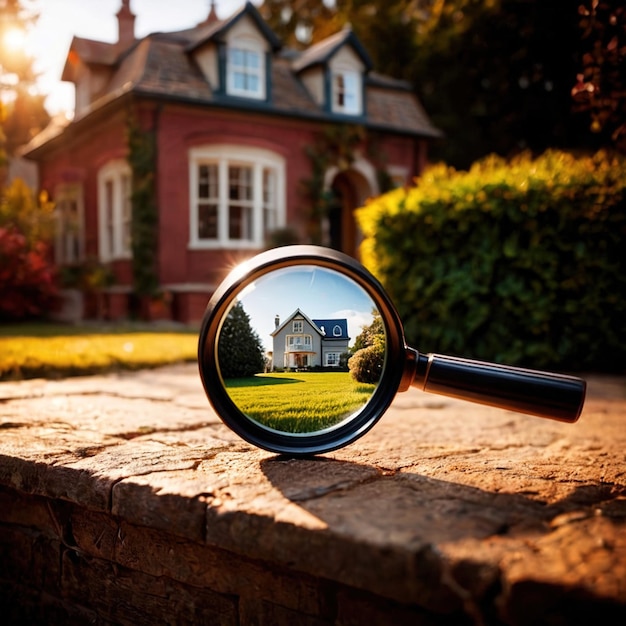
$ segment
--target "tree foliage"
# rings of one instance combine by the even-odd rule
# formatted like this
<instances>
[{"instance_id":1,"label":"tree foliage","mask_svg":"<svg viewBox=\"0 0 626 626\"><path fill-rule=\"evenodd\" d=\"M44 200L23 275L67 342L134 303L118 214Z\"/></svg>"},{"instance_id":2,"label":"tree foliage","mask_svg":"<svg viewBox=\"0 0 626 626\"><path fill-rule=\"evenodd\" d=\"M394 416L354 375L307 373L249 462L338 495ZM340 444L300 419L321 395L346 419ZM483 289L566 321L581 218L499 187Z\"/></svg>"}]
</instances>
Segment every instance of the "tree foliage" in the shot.
<instances>
[{"instance_id":1,"label":"tree foliage","mask_svg":"<svg viewBox=\"0 0 626 626\"><path fill-rule=\"evenodd\" d=\"M272 17L271 25L290 45L299 17L312 25L312 43L350 24L372 58L376 71L409 81L435 125L445 132L446 139L432 145L431 160L442 160L458 168L467 168L472 162L491 153L509 157L528 149L538 154L549 148L593 150L618 144L625 115L624 67L626 60L625 10L623 0L567 0L560 2L537 0L338 0L332 5L319 0L304 3L297 0L266 0L262 6ZM306 16L318 5L331 6L329 18L317 21ZM281 22L282 11L291 18Z\"/></svg>"},{"instance_id":2,"label":"tree foliage","mask_svg":"<svg viewBox=\"0 0 626 626\"><path fill-rule=\"evenodd\" d=\"M360 334L356 338L351 352L355 352L361 349L382 342L384 345L384 326L381 315L377 308L372 309L373 320L369 325L363 326Z\"/></svg>"},{"instance_id":3,"label":"tree foliage","mask_svg":"<svg viewBox=\"0 0 626 626\"><path fill-rule=\"evenodd\" d=\"M33 66L35 61L27 52L22 42L28 30L38 17L21 0L0 0L0 63L0 150L3 160L14 155L18 147L26 143L49 123L50 117L45 109L43 96L35 92L34 88L36 76Z\"/></svg>"},{"instance_id":4,"label":"tree foliage","mask_svg":"<svg viewBox=\"0 0 626 626\"><path fill-rule=\"evenodd\" d=\"M55 270L49 255L49 244L53 228L53 206L45 197L35 198L31 191L21 179L16 179L7 187L0 190L0 295L0 320L14 320L43 316L51 310L56 303L57 291Z\"/></svg>"},{"instance_id":5,"label":"tree foliage","mask_svg":"<svg viewBox=\"0 0 626 626\"><path fill-rule=\"evenodd\" d=\"M228 313L220 332L218 346L218 357L221 374L223 378L235 378L252 376L264 370L265 360L262 344L256 331L252 328L249 316L244 309L241 302L237 302Z\"/></svg>"},{"instance_id":6,"label":"tree foliage","mask_svg":"<svg viewBox=\"0 0 626 626\"><path fill-rule=\"evenodd\" d=\"M622 0L587 0L578 7L583 31L583 42L581 66L572 94L578 109L589 113L591 130L602 137L605 143L614 144L622 153L626 152L626 6Z\"/></svg>"},{"instance_id":7,"label":"tree foliage","mask_svg":"<svg viewBox=\"0 0 626 626\"><path fill-rule=\"evenodd\" d=\"M261 14L268 24L285 45L295 48L302 48L336 31L334 19L335 12L322 0L264 0L259 9Z\"/></svg>"}]
</instances>

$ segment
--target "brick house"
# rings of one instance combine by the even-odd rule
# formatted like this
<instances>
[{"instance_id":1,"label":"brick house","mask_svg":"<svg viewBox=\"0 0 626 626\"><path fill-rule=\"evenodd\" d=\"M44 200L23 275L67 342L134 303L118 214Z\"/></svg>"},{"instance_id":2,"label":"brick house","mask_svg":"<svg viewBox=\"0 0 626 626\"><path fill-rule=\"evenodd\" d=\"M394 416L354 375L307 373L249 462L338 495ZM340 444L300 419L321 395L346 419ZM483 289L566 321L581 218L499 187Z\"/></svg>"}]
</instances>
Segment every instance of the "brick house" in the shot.
<instances>
[{"instance_id":1,"label":"brick house","mask_svg":"<svg viewBox=\"0 0 626 626\"><path fill-rule=\"evenodd\" d=\"M271 334L273 341L273 349L272 356L274 368L285 369L311 368L316 367L339 367L341 354L348 352L349 341L347 319L343 318L333 319L311 319L298 308L281 324L277 317L275 330Z\"/></svg>"},{"instance_id":2,"label":"brick house","mask_svg":"<svg viewBox=\"0 0 626 626\"><path fill-rule=\"evenodd\" d=\"M168 294L168 315L185 322L200 320L208 297L227 271L237 262L269 246L282 233L300 242L327 245L356 256L360 237L352 211L381 190L381 179L396 185L408 184L425 166L428 142L439 136L407 83L374 73L369 56L349 27L299 53L284 47L251 2L225 20L218 19L213 5L205 21L185 31L152 34L136 40L129 0L123 0L118 14L119 40L113 44L73 37L61 78L75 84L75 117L68 125L47 128L26 147L25 156L38 164L40 185L56 203L59 228L55 249L59 265L95 260L115 275L114 284L105 290L106 315L113 319L127 316L134 296L132 224L139 214L135 198L136 161L131 158L129 136L131 126L152 139L152 171L141 183L150 182L155 215L154 238L144 265L152 271L159 291ZM351 136L349 154L335 150L343 141L331 138Z\"/></svg>"}]
</instances>

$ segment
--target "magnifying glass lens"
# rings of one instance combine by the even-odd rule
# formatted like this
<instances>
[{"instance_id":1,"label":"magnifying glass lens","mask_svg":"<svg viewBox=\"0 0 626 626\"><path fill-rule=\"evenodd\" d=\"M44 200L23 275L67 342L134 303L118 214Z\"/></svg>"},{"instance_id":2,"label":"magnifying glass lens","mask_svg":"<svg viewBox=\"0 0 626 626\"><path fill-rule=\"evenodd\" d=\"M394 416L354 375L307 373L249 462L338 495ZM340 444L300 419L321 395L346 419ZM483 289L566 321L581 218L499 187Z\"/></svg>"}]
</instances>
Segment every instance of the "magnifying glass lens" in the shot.
<instances>
[{"instance_id":1,"label":"magnifying glass lens","mask_svg":"<svg viewBox=\"0 0 626 626\"><path fill-rule=\"evenodd\" d=\"M271 271L250 282L232 302L226 314L218 336L218 360L221 377L228 395L239 411L260 426L275 431L296 435L324 431L352 418L367 404L378 383L373 377L361 382L349 371L349 361L354 353L376 342L380 347L380 371L384 361L385 331L380 323L377 335L366 333L382 318L373 300L359 285L338 271L313 265L303 265Z\"/></svg>"}]
</instances>

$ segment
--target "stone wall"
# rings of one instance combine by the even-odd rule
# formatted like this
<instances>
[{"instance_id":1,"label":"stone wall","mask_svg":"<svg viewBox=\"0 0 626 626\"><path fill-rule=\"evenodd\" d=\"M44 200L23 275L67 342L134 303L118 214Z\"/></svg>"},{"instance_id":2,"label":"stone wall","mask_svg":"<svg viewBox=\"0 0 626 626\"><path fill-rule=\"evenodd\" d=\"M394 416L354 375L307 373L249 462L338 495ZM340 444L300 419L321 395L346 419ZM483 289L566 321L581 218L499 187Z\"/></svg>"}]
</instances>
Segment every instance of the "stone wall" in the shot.
<instances>
[{"instance_id":1,"label":"stone wall","mask_svg":"<svg viewBox=\"0 0 626 626\"><path fill-rule=\"evenodd\" d=\"M2 624L186 624L374 626L452 624L502 625L626 624L626 387L623 379L595 379L580 423L570 426L411 391L399 395L386 415L367 436L346 449L314 459L291 460L251 448L226 429L208 407L193 365L123 375L0 384L0 612Z\"/></svg>"},{"instance_id":2,"label":"stone wall","mask_svg":"<svg viewBox=\"0 0 626 626\"><path fill-rule=\"evenodd\" d=\"M4 624L95 624L106 623L135 624L218 624L229 625L258 624L277 625L312 624L410 623L421 611L360 590L282 567L270 562L246 558L225 550L162 531L131 524L116 516L92 511L64 501L26 495L13 490L1 489L0 494L0 606Z\"/></svg>"}]
</instances>

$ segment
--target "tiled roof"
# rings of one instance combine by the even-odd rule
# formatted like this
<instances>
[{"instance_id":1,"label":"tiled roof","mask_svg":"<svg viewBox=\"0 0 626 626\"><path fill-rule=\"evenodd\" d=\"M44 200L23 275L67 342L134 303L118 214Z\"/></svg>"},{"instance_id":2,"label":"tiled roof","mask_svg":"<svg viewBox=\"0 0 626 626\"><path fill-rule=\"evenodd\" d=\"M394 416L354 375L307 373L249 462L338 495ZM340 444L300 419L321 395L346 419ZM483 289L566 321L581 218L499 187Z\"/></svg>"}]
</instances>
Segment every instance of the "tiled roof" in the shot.
<instances>
[{"instance_id":1,"label":"tiled roof","mask_svg":"<svg viewBox=\"0 0 626 626\"><path fill-rule=\"evenodd\" d=\"M338 117L316 103L298 75L298 70L323 61L342 45L352 45L368 68L369 58L350 29L346 29L313 46L300 55L287 50L273 54L271 66L271 99L267 102L225 95L223 91L216 92L204 76L191 51L228 29L245 10L254 16L258 14L253 6L247 4L229 20L203 22L194 28L168 33L155 33L133 43L130 48L122 51L115 45L74 37L64 72L65 80L73 80L72 68L77 56L83 63L109 66L111 75L105 88L85 111L77 112L77 119L86 117L104 105L129 92L147 96L245 110L253 109L265 112L328 121L350 121L345 115ZM365 95L365 116L353 118L355 123L388 131L427 137L440 137L439 131L432 126L426 114L407 83L370 72L366 74Z\"/></svg>"},{"instance_id":2,"label":"tiled roof","mask_svg":"<svg viewBox=\"0 0 626 626\"><path fill-rule=\"evenodd\" d=\"M321 330L323 330L325 339L349 339L348 332L347 321L344 317L340 319L312 319L313 323ZM336 335L333 330L338 326L341 332L342 333Z\"/></svg>"}]
</instances>

